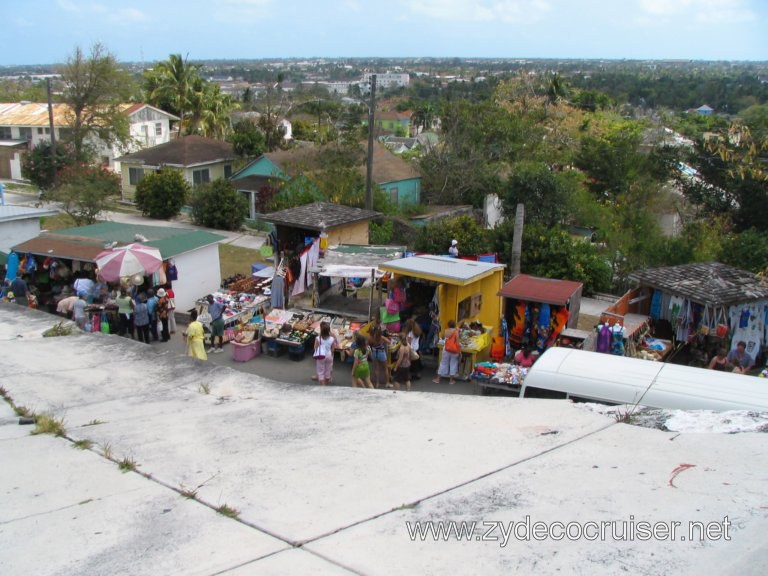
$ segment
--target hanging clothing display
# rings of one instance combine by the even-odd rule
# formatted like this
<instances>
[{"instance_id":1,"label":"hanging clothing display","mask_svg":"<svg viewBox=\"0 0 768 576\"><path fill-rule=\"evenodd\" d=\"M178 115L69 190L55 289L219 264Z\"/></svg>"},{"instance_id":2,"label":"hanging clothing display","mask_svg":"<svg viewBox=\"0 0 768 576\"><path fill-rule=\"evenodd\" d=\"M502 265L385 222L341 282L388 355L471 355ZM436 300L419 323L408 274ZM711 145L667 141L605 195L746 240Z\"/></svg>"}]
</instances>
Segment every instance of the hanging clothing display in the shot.
<instances>
[{"instance_id":1,"label":"hanging clothing display","mask_svg":"<svg viewBox=\"0 0 768 576\"><path fill-rule=\"evenodd\" d=\"M285 298L284 294L285 286L285 279L280 275L276 274L272 279L271 290L271 304L272 308L285 308Z\"/></svg>"}]
</instances>

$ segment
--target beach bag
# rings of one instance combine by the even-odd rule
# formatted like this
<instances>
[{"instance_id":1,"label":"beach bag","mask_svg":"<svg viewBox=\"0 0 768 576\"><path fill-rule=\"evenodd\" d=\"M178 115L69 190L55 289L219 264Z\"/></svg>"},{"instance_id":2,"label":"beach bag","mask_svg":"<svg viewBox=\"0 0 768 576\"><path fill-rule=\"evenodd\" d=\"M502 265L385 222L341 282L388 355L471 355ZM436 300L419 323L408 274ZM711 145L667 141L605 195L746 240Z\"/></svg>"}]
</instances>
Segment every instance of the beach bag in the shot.
<instances>
[{"instance_id":1,"label":"beach bag","mask_svg":"<svg viewBox=\"0 0 768 576\"><path fill-rule=\"evenodd\" d=\"M700 323L699 328L699 334L703 336L708 336L710 331L710 325L709 311L708 307L705 307Z\"/></svg>"},{"instance_id":2,"label":"beach bag","mask_svg":"<svg viewBox=\"0 0 768 576\"><path fill-rule=\"evenodd\" d=\"M412 348L410 348L410 360L413 361L419 360L420 357L418 352Z\"/></svg>"},{"instance_id":3,"label":"beach bag","mask_svg":"<svg viewBox=\"0 0 768 576\"><path fill-rule=\"evenodd\" d=\"M445 351L456 354L461 352L461 348L459 340L458 329L455 329L449 337L445 342L444 347Z\"/></svg>"},{"instance_id":4,"label":"beach bag","mask_svg":"<svg viewBox=\"0 0 768 576\"><path fill-rule=\"evenodd\" d=\"M718 323L716 329L716 335L720 338L724 338L728 336L729 328L727 322L727 318L725 317L725 313L722 308L718 312Z\"/></svg>"}]
</instances>

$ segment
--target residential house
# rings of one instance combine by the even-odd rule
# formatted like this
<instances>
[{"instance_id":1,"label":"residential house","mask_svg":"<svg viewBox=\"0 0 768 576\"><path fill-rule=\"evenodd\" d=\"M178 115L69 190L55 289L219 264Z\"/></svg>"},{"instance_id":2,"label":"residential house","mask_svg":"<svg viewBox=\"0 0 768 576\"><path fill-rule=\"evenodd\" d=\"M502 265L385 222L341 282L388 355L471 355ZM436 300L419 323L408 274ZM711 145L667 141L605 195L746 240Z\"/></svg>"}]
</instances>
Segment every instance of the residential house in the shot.
<instances>
[{"instance_id":1,"label":"residential house","mask_svg":"<svg viewBox=\"0 0 768 576\"><path fill-rule=\"evenodd\" d=\"M170 122L179 118L145 103L125 103L120 108L129 119L130 141L123 145L117 143L109 144L95 137L91 142L95 148L101 163L119 172L121 167L114 161L117 156L170 141ZM23 101L15 103L0 103L0 145L17 149L20 143L26 143L27 148L31 149L43 142L49 142L51 137L48 104ZM52 106L54 132L57 142L66 140L73 116L69 105L55 102ZM0 158L0 175L9 174L11 178L20 179L20 154L2 154Z\"/></svg>"},{"instance_id":2,"label":"residential house","mask_svg":"<svg viewBox=\"0 0 768 576\"><path fill-rule=\"evenodd\" d=\"M324 202L317 202L310 204L274 212L266 216L265 220L274 225L280 249L291 249L297 245L303 243L307 237L317 237L322 233L327 234L329 247L341 244L365 245L369 244L369 222L381 215L377 212L352 207Z\"/></svg>"},{"instance_id":3,"label":"residential house","mask_svg":"<svg viewBox=\"0 0 768 576\"><path fill-rule=\"evenodd\" d=\"M301 147L267 153L259 157L232 176L233 185L248 197L250 208L250 217L255 218L259 212L257 208L259 190L266 186L273 185L275 180L286 181L303 174L322 169L318 147ZM372 179L388 195L391 202L402 206L408 204L421 204L421 176L411 164L391 152L381 142L375 141L374 146ZM358 169L361 175L366 176L367 168L365 161L366 144L360 149L360 162Z\"/></svg>"},{"instance_id":4,"label":"residential house","mask_svg":"<svg viewBox=\"0 0 768 576\"><path fill-rule=\"evenodd\" d=\"M124 166L121 172L122 184L122 200L134 201L136 187L146 173L159 171L162 167L180 170L189 184L195 186L221 178L229 178L232 174L232 168L236 158L232 145L223 141L195 135L191 135L116 158Z\"/></svg>"},{"instance_id":5,"label":"residential house","mask_svg":"<svg viewBox=\"0 0 768 576\"><path fill-rule=\"evenodd\" d=\"M388 73L365 73L362 78L361 87L365 93L366 92L370 91L370 86L371 76L376 75L377 89L385 90L400 88L405 88L409 87L410 77L408 73Z\"/></svg>"},{"instance_id":6,"label":"residential house","mask_svg":"<svg viewBox=\"0 0 768 576\"><path fill-rule=\"evenodd\" d=\"M391 111L377 111L375 117L374 123L377 132L381 132L386 133L405 136L409 136L411 131L411 122L412 112L408 111L403 112ZM367 126L367 119L365 123Z\"/></svg>"}]
</instances>

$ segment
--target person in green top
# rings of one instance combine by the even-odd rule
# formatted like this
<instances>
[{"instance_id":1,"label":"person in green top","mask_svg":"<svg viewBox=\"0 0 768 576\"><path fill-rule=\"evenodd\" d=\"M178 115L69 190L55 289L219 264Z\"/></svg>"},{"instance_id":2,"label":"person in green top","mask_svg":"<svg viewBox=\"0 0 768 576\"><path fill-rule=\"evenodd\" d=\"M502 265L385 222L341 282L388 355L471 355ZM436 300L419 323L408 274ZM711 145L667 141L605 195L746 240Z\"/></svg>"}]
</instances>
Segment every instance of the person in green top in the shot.
<instances>
[{"instance_id":1,"label":"person in green top","mask_svg":"<svg viewBox=\"0 0 768 576\"><path fill-rule=\"evenodd\" d=\"M361 387L374 388L370 378L370 368L369 361L372 351L368 345L366 337L360 334L357 334L355 343L356 347L353 357L354 359L352 370L352 381L353 387Z\"/></svg>"},{"instance_id":2,"label":"person in green top","mask_svg":"<svg viewBox=\"0 0 768 576\"><path fill-rule=\"evenodd\" d=\"M118 307L118 312L120 320L119 335L124 336L129 336L134 340L133 310L134 306L134 302L125 289L121 289L120 295L116 300Z\"/></svg>"}]
</instances>

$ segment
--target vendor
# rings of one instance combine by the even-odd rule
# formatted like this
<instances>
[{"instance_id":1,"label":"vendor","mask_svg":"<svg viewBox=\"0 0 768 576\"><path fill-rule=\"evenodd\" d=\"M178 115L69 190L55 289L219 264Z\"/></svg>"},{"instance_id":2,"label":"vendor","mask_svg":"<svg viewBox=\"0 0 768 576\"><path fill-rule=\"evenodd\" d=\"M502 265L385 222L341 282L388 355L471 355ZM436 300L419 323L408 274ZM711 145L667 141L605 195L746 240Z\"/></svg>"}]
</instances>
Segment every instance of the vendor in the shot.
<instances>
[{"instance_id":1,"label":"vendor","mask_svg":"<svg viewBox=\"0 0 768 576\"><path fill-rule=\"evenodd\" d=\"M515 364L523 368L530 368L534 363L536 359L536 356L532 354L531 350L529 346L525 346L515 354L514 360Z\"/></svg>"}]
</instances>

